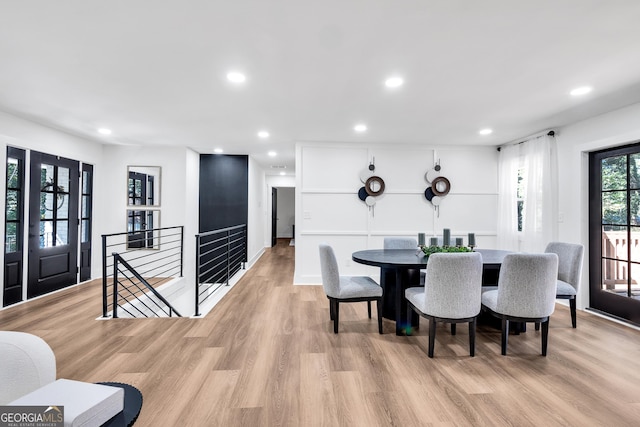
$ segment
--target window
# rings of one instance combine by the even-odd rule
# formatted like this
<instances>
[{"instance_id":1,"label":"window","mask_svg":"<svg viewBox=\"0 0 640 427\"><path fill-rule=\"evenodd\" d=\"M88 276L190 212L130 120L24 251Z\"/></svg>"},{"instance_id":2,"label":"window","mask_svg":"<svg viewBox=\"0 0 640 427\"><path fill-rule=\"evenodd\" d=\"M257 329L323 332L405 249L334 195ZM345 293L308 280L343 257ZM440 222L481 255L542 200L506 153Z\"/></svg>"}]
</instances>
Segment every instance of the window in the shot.
<instances>
[{"instance_id":1,"label":"window","mask_svg":"<svg viewBox=\"0 0 640 427\"><path fill-rule=\"evenodd\" d=\"M23 163L22 159L9 155L7 158L6 205L5 244L5 253L15 253L21 249L22 196L23 197L22 187L23 183Z\"/></svg>"}]
</instances>

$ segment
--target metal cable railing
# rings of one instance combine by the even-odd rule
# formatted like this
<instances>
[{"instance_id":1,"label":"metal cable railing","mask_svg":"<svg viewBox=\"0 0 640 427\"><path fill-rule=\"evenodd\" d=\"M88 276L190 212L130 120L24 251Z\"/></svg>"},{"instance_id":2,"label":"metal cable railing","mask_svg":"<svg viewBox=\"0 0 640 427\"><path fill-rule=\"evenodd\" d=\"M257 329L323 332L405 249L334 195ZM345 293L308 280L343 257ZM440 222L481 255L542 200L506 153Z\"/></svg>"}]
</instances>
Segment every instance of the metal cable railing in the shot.
<instances>
[{"instance_id":1,"label":"metal cable railing","mask_svg":"<svg viewBox=\"0 0 640 427\"><path fill-rule=\"evenodd\" d=\"M196 235L196 268L195 291L195 315L200 316L200 305L223 285L229 285L229 279L240 270L245 268L245 264L247 260L247 228L245 224L211 231Z\"/></svg>"},{"instance_id":2,"label":"metal cable railing","mask_svg":"<svg viewBox=\"0 0 640 427\"><path fill-rule=\"evenodd\" d=\"M158 310L170 318L174 314L179 317L183 316L152 286L128 263L117 253L113 253L113 318L118 318L118 309L122 309L132 317L138 317L131 312L136 310L144 317L159 317ZM144 312L138 305L142 306L148 310ZM126 280L120 280L120 273L124 278ZM124 289L126 292L120 292L120 288ZM130 289L135 288L134 292Z\"/></svg>"},{"instance_id":3,"label":"metal cable railing","mask_svg":"<svg viewBox=\"0 0 640 427\"><path fill-rule=\"evenodd\" d=\"M184 249L184 227L180 226L160 228L102 235L103 317L107 317L110 310L116 312L116 302L121 297L116 297L116 277L117 271L115 257L108 255L115 254L131 268L135 274L131 273L132 277L139 276L136 282L126 275L118 286L122 286L129 298L139 298L149 292L139 285L143 282L152 287L160 285L175 277L183 277Z\"/></svg>"}]
</instances>

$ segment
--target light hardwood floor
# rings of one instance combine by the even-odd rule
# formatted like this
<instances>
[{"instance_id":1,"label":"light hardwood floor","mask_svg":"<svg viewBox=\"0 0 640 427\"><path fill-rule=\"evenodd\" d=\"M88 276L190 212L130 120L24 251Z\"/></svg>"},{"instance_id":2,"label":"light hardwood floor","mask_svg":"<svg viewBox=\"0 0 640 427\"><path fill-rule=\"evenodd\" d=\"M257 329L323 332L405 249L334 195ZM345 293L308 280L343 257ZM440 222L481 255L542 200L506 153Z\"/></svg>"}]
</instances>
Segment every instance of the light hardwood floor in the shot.
<instances>
[{"instance_id":1,"label":"light hardwood floor","mask_svg":"<svg viewBox=\"0 0 640 427\"><path fill-rule=\"evenodd\" d=\"M532 327L522 335L510 337L508 357L500 356L500 331L484 325L478 329L476 357L469 357L467 328L459 327L457 336L451 336L446 327L439 325L434 359L427 358L427 321L414 337L395 337L393 323L384 321L385 335L377 334L376 318L367 319L365 303L341 305L340 333L334 336L329 318L328 303L321 286L292 286L294 249L285 241L270 249L205 319L137 319L95 320L101 313L100 285L97 281L0 311L0 329L30 332L47 340L57 357L58 377L92 382L103 381L127 382L141 389L145 402L136 426L310 426L315 425L342 426L640 426L640 332L584 312L578 312L578 329L571 329L568 308L558 304L550 324L548 357L540 356L540 335Z\"/></svg>"}]
</instances>

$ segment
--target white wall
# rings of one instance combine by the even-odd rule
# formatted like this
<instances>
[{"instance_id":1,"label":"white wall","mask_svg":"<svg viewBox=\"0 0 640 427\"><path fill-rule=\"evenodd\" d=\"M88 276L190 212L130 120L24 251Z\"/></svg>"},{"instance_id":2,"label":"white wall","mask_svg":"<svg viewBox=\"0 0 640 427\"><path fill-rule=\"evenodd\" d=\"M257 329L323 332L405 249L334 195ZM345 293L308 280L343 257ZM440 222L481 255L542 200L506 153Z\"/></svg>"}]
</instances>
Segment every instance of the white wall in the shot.
<instances>
[{"instance_id":1,"label":"white wall","mask_svg":"<svg viewBox=\"0 0 640 427\"><path fill-rule=\"evenodd\" d=\"M556 135L558 147L559 179L559 216L562 221L559 225L559 240L568 242L581 243L585 246L585 259L581 287L576 301L579 308L589 307L589 282L588 255L589 251L588 232L588 153L594 151L637 142L640 138L640 103L634 105L567 126L558 129Z\"/></svg>"},{"instance_id":2,"label":"white wall","mask_svg":"<svg viewBox=\"0 0 640 427\"><path fill-rule=\"evenodd\" d=\"M249 157L248 196L248 213L247 236L247 259L250 266L264 253L265 246L264 242L265 226L264 215L265 199L264 190L266 183L264 170L259 165L253 158Z\"/></svg>"},{"instance_id":3,"label":"white wall","mask_svg":"<svg viewBox=\"0 0 640 427\"><path fill-rule=\"evenodd\" d=\"M276 238L293 238L293 231L292 227L295 223L295 189L290 187L278 187L277 196L277 229Z\"/></svg>"},{"instance_id":4,"label":"white wall","mask_svg":"<svg viewBox=\"0 0 640 427\"><path fill-rule=\"evenodd\" d=\"M199 154L190 149L181 147L154 147L151 151L148 147L138 146L111 146L104 147L104 172L98 176L98 185L95 191L100 202L100 209L94 210L94 223L99 232L98 239L100 234L120 233L126 231L127 193L128 165L161 167L160 188L160 204L151 208L160 211L160 224L155 224L154 227L163 227L184 226L184 255L183 274L189 284L194 280L195 268L195 249L194 236L198 233L199 215ZM101 277L101 254L100 247L94 245L92 264L92 277Z\"/></svg>"},{"instance_id":5,"label":"white wall","mask_svg":"<svg viewBox=\"0 0 640 427\"><path fill-rule=\"evenodd\" d=\"M453 237L466 237L469 232L474 232L479 247L494 248L496 241L497 177L497 150L493 147L455 147L388 144L384 145L298 143L296 149L296 260L295 283L320 283L318 244L324 241L334 246L342 274L366 274L377 275L376 269L353 263L350 255L356 250L381 247L385 236L416 236L421 231L429 236L442 235L442 228L449 228ZM423 175L439 160L442 167L441 174L451 181L451 190L440 206L439 215L423 194L428 185ZM363 184L359 178L361 170L365 169L375 157L375 174L385 180L386 188L371 210L356 195Z\"/></svg>"}]
</instances>

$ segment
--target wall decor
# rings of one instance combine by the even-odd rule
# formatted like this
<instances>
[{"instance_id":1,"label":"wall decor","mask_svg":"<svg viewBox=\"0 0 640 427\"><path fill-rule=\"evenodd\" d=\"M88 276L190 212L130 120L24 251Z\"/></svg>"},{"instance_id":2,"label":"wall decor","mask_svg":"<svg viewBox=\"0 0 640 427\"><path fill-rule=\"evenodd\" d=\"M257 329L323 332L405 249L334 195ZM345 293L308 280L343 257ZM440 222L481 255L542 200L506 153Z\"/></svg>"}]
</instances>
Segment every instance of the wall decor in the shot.
<instances>
[{"instance_id":1,"label":"wall decor","mask_svg":"<svg viewBox=\"0 0 640 427\"><path fill-rule=\"evenodd\" d=\"M425 197L434 207L439 218L439 207L444 197L450 192L451 186L450 180L441 175L441 166L438 159L438 163L431 169L425 173L425 179L430 185L424 192Z\"/></svg>"},{"instance_id":2,"label":"wall decor","mask_svg":"<svg viewBox=\"0 0 640 427\"><path fill-rule=\"evenodd\" d=\"M361 170L359 177L364 186L358 190L358 196L360 200L364 201L371 211L376 202L376 197L382 195L385 189L385 183L383 179L375 174L375 157L373 157L367 168Z\"/></svg>"},{"instance_id":3,"label":"wall decor","mask_svg":"<svg viewBox=\"0 0 640 427\"><path fill-rule=\"evenodd\" d=\"M371 196L376 196L380 195L384 192L385 184L381 177L375 176L371 176L373 177L368 178L365 184L365 188L367 193Z\"/></svg>"}]
</instances>

